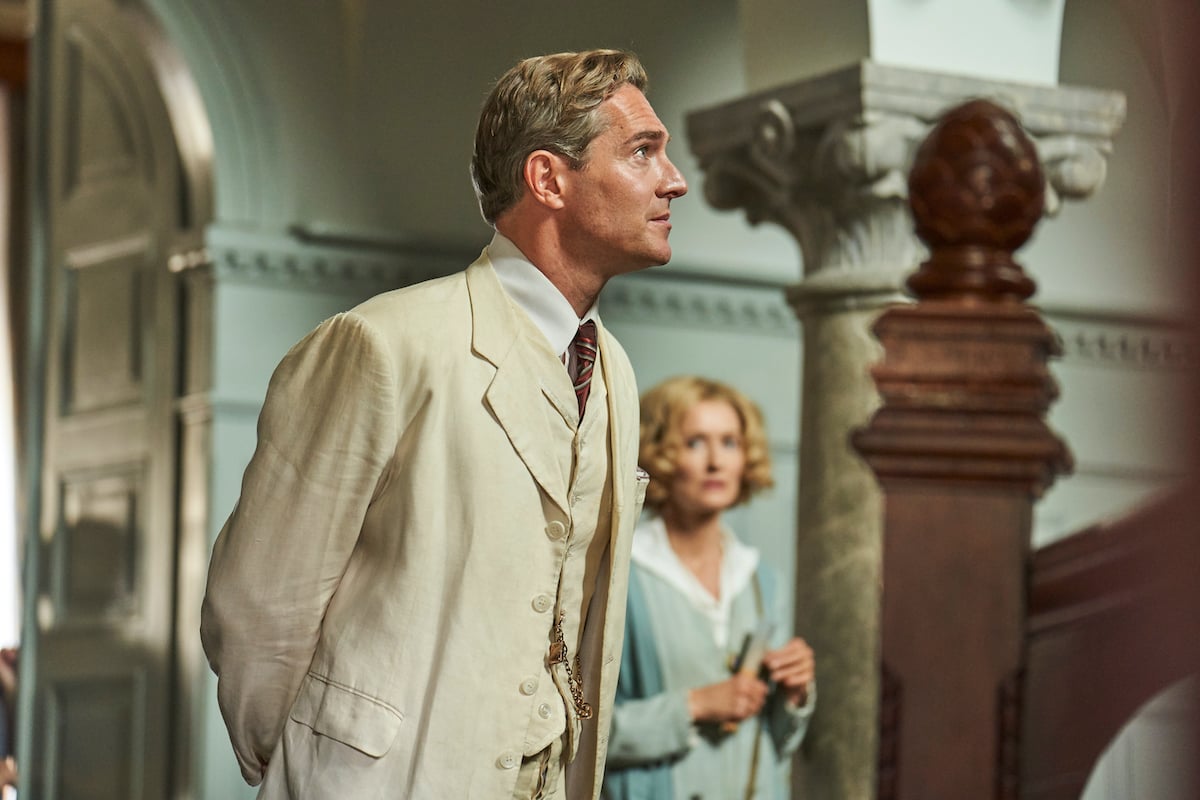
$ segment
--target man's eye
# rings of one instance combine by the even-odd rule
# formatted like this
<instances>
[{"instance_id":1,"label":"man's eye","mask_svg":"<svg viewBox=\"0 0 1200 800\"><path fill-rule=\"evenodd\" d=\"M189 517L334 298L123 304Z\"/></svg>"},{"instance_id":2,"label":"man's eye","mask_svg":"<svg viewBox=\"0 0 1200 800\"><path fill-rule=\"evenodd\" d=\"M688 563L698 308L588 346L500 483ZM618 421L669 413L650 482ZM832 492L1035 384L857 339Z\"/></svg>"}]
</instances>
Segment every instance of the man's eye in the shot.
<instances>
[{"instance_id":1,"label":"man's eye","mask_svg":"<svg viewBox=\"0 0 1200 800\"><path fill-rule=\"evenodd\" d=\"M634 152L636 156L640 158L644 158L648 156L648 146L644 145L637 148Z\"/></svg>"},{"instance_id":2,"label":"man's eye","mask_svg":"<svg viewBox=\"0 0 1200 800\"><path fill-rule=\"evenodd\" d=\"M685 440L685 446L690 449L697 449L702 443L702 439L699 437L692 437Z\"/></svg>"}]
</instances>

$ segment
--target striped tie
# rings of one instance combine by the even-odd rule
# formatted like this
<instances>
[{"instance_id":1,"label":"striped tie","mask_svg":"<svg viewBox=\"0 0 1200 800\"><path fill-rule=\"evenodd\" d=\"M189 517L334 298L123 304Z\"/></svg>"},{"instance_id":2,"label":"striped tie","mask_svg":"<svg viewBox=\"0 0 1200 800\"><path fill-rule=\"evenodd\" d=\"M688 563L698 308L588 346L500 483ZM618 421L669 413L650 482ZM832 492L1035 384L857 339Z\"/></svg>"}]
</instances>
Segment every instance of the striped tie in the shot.
<instances>
[{"instance_id":1,"label":"striped tie","mask_svg":"<svg viewBox=\"0 0 1200 800\"><path fill-rule=\"evenodd\" d=\"M593 320L588 320L580 326L572 342L572 352L574 356L572 377L577 398L580 420L582 420L586 403L590 390L593 369L598 350L596 325Z\"/></svg>"}]
</instances>

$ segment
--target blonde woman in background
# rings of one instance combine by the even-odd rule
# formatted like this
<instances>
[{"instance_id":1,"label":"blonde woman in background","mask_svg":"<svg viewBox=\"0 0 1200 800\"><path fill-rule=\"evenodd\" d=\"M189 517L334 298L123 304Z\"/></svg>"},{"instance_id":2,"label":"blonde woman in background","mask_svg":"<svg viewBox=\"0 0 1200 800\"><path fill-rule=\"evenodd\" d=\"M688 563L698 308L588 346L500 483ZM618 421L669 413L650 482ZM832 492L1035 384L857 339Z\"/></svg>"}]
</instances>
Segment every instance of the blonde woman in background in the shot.
<instances>
[{"instance_id":1,"label":"blonde woman in background","mask_svg":"<svg viewBox=\"0 0 1200 800\"><path fill-rule=\"evenodd\" d=\"M723 513L773 484L762 414L746 396L726 384L686 375L665 381L642 396L639 463L652 475L645 506L652 512L634 533L625 644L610 740L604 794L611 800L726 800L786 798L785 766L803 738L815 701L813 653L803 639L791 637L781 624L786 593L757 550L741 542L723 521Z\"/></svg>"}]
</instances>

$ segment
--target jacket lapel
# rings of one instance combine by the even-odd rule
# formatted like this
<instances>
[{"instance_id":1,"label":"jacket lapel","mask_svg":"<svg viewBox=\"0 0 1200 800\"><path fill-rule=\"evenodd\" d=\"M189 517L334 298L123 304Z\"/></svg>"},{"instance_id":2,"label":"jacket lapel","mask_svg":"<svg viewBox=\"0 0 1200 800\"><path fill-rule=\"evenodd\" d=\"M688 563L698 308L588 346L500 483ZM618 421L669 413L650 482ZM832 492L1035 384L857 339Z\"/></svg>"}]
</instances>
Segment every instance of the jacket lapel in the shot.
<instances>
[{"instance_id":1,"label":"jacket lapel","mask_svg":"<svg viewBox=\"0 0 1200 800\"><path fill-rule=\"evenodd\" d=\"M501 287L485 252L467 271L466 276L473 322L472 345L474 351L495 366L496 373L485 393L485 401L506 433L513 447L541 488L563 512L567 514L567 486L553 453L554 432L549 428L547 414L542 412L547 402L538 376L539 370L527 363L523 348L516 346L521 336L510 302Z\"/></svg>"},{"instance_id":2,"label":"jacket lapel","mask_svg":"<svg viewBox=\"0 0 1200 800\"><path fill-rule=\"evenodd\" d=\"M612 524L612 536L614 545L619 526L620 511L628 500L627 491L634 466L629 460L629 455L625 451L622 439L627 422L623 416L624 409L620 401L626 388L619 383L619 379L616 375L615 358L605 357L605 353L615 353L615 344L605 328L601 325L599 339L601 357L600 361L606 389L609 420L609 428L613 507Z\"/></svg>"}]
</instances>

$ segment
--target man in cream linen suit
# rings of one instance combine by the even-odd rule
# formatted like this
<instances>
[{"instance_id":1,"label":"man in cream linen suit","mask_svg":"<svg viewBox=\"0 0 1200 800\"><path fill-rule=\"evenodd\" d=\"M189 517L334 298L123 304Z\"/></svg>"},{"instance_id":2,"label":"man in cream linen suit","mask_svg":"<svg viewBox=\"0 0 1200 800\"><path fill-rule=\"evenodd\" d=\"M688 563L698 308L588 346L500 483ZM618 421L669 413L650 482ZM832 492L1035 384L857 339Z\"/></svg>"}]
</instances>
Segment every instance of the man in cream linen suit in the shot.
<instances>
[{"instance_id":1,"label":"man in cream linen suit","mask_svg":"<svg viewBox=\"0 0 1200 800\"><path fill-rule=\"evenodd\" d=\"M634 56L613 50L527 58L502 77L483 105L471 171L484 217L497 231L492 243L465 272L381 295L320 325L286 355L271 379L241 497L214 546L200 632L218 683L219 701L243 775L264 797L321 800L512 798L595 798L599 792L622 641L630 541L648 479L637 469L638 409L634 376L622 348L600 325L594 304L611 277L669 261L669 205L687 186L666 153L668 134L643 95L647 76Z\"/></svg>"}]
</instances>

